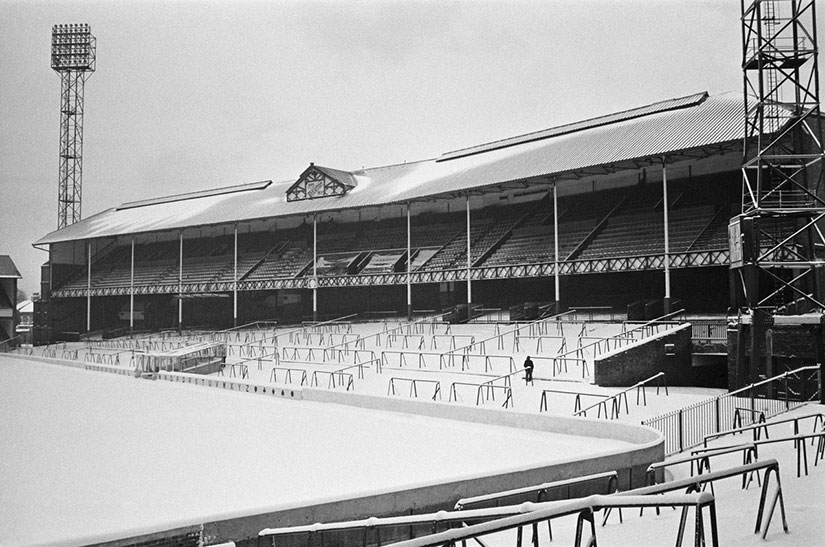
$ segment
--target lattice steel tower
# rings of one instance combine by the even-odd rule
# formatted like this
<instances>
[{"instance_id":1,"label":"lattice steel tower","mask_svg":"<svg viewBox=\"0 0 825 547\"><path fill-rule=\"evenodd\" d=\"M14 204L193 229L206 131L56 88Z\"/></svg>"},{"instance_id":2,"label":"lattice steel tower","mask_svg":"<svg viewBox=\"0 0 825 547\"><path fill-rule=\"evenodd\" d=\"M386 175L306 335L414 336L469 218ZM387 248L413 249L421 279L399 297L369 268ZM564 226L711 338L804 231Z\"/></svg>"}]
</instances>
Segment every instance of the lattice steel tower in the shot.
<instances>
[{"instance_id":1,"label":"lattice steel tower","mask_svg":"<svg viewBox=\"0 0 825 547\"><path fill-rule=\"evenodd\" d=\"M95 69L96 57L96 39L91 33L89 24L72 24L70 25L54 25L52 31L51 66L61 77L60 161L59 170L58 221L58 230L81 220L83 125L84 92L85 82Z\"/></svg>"},{"instance_id":2,"label":"lattice steel tower","mask_svg":"<svg viewBox=\"0 0 825 547\"><path fill-rule=\"evenodd\" d=\"M731 299L737 307L758 308L772 315L792 315L812 311L825 311L821 267L825 265L825 239L823 232L825 213L825 189L823 185L823 135L819 99L817 44L814 0L742 0L742 42L746 121L746 133L744 144L742 213L730 223L731 265L740 282L739 295Z\"/></svg>"}]
</instances>

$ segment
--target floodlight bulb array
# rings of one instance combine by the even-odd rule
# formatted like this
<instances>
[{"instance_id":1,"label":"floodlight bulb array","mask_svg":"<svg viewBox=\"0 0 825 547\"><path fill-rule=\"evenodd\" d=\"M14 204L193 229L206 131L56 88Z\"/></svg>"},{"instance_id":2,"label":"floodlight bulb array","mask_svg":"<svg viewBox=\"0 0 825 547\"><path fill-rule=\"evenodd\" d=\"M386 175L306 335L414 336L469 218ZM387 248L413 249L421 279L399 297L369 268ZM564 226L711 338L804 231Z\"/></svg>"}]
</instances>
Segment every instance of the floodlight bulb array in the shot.
<instances>
[{"instance_id":1,"label":"floodlight bulb array","mask_svg":"<svg viewBox=\"0 0 825 547\"><path fill-rule=\"evenodd\" d=\"M52 26L52 41L51 64L54 70L93 70L94 56L94 38L91 33L89 24L62 24Z\"/></svg>"}]
</instances>

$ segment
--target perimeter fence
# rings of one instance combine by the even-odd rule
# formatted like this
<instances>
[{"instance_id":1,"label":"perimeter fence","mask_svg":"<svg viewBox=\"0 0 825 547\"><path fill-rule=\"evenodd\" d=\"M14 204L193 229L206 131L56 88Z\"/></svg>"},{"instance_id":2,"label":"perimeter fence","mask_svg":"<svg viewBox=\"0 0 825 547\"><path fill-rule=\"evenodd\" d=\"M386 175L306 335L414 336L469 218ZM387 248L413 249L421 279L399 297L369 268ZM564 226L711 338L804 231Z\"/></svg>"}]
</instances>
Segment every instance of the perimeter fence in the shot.
<instances>
[{"instance_id":1,"label":"perimeter fence","mask_svg":"<svg viewBox=\"0 0 825 547\"><path fill-rule=\"evenodd\" d=\"M807 403L821 400L821 374L819 365L810 365L797 368L728 393L643 421L642 424L658 429L665 437L665 455L672 455L702 443L705 436L730 430L743 425L743 417L752 423L795 409Z\"/></svg>"}]
</instances>

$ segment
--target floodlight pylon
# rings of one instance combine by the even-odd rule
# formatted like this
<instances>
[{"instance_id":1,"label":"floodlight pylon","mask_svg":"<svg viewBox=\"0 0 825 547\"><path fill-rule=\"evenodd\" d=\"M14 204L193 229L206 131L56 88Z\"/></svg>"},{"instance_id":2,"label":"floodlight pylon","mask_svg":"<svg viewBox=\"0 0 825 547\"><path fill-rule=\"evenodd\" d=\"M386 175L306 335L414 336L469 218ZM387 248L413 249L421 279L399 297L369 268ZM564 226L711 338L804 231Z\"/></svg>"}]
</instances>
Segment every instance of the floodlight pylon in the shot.
<instances>
[{"instance_id":1,"label":"floodlight pylon","mask_svg":"<svg viewBox=\"0 0 825 547\"><path fill-rule=\"evenodd\" d=\"M812 311L825 312L825 287L820 272L825 263L825 203L823 131L819 100L817 41L814 0L742 0L742 41L745 108L745 126L742 205L741 214L730 221L731 266L738 279L739 287L732 287L732 303L738 308L761 308L779 315L792 315Z\"/></svg>"},{"instance_id":2,"label":"floodlight pylon","mask_svg":"<svg viewBox=\"0 0 825 547\"><path fill-rule=\"evenodd\" d=\"M59 74L61 79L61 107L58 197L58 230L81 220L83 130L84 96L85 82L96 69L96 38L92 35L89 24L69 24L67 25L54 25L52 31L51 56L51 68Z\"/></svg>"}]
</instances>

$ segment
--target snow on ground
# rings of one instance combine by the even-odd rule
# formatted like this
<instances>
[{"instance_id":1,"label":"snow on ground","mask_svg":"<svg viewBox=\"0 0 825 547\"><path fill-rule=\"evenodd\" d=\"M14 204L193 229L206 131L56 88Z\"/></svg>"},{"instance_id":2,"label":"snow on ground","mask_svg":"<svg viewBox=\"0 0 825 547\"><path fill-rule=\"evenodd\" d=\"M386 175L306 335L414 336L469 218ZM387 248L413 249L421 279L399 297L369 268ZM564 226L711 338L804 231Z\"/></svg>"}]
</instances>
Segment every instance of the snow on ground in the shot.
<instances>
[{"instance_id":1,"label":"snow on ground","mask_svg":"<svg viewBox=\"0 0 825 547\"><path fill-rule=\"evenodd\" d=\"M779 462L781 479L789 532L784 533L778 504L765 541L754 530L761 489L755 482L746 490L742 490L740 477L722 480L714 484L720 546L756 546L787 547L825 545L825 462L820 461L816 467L812 458L816 447L808 446L809 476L796 477L796 453L792 442L760 446L759 459L775 458ZM623 510L624 523L620 524L615 512L610 517L607 525L601 528L602 514L597 515L597 536L599 545L607 547L631 547L675 544L679 523L679 511L663 508L660 515L647 508L640 518L638 510ZM577 521L574 516L553 520L554 545L572 545ZM515 530L482 537L488 547L510 547L515 544ZM717 457L712 460L713 471L741 465L741 453ZM777 416L776 420L792 417L825 412L825 405L808 405L790 413ZM690 477L687 463L669 468L668 479ZM708 446L724 446L747 441L740 435L724 437ZM693 544L692 510L689 515L685 545ZM548 539L546 527L540 527L542 546ZM771 438L779 438L782 429L771 430ZM811 420L804 424L804 432L810 432ZM793 434L789 425L781 436ZM525 544L529 543L530 531L525 531ZM774 491L769 488L769 500ZM705 524L710 527L706 514Z\"/></svg>"},{"instance_id":2,"label":"snow on ground","mask_svg":"<svg viewBox=\"0 0 825 547\"><path fill-rule=\"evenodd\" d=\"M715 484L721 545L775 545L781 547L822 544L825 537L825 464L813 465L813 448L808 447L810 476L796 478L796 456L792 444L762 446L759 458L775 457L779 460L790 533L784 534L776 513L766 542L753 532L760 491L756 486L741 491L738 479L728 479ZM409 379L428 380L418 385L418 399L432 398L436 381L441 389L441 401L449 400L449 387L452 382L480 383L511 372L505 360L494 360L486 371L483 362L472 360L468 371L456 366L439 367L438 359L425 356L421 369L414 361L403 365L393 361L379 373L373 363L365 367L363 379L354 378L354 392L387 396L390 378L397 378L397 397L411 397ZM525 385L520 371L512 376L513 408L520 412L539 412L542 390L549 390L612 395L622 390L593 386L579 364L571 363L568 372L554 377L547 360L535 359L537 339L520 338L518 349L512 334L505 339L504 349L498 349L496 341L487 341L487 353L512 357L518 369L528 353L536 360L535 384ZM613 516L607 526L597 530L600 546L673 545L678 527L678 512L667 509L658 516L650 510L640 519L637 511L624 511L624 525ZM669 387L669 396L651 386L646 389L647 405L636 405L636 391L628 392L629 412L619 418L634 423L721 394L723 390L696 388ZM365 349L380 355L380 351L405 351L414 358L416 352L446 352L449 339L435 338L438 348L432 348L434 334L442 336L444 330L429 331L423 336L398 337L391 342L385 334L378 345L374 339L366 339ZM344 356L341 362L322 362L319 353L315 363L282 361L276 366L311 371L337 371L356 361L353 353ZM573 414L575 394L547 392L548 412L565 415ZM555 544L571 544L576 522L569 517L554 521ZM476 336L476 341L494 336L496 332L491 325L453 326L452 332L458 336ZM250 383L268 384L273 363L264 360L258 370L257 360L247 362ZM466 386L458 388L456 404L475 405L477 391ZM293 340L279 339L280 345L307 346L321 344L316 333L313 337L294 336ZM492 547L513 545L516 532L509 532L484 540ZM353 325L352 334L371 335L383 330L382 324ZM561 341L547 338L538 357L556 355ZM736 455L714 459L714 470L742 463ZM809 405L778 419L797 414L825 412L825 406ZM615 327L593 327L586 335L615 334ZM455 459L456 452L440 456L447 462L469 462L476 458L465 457L461 448L462 458ZM513 446L505 446L496 458L512 462ZM574 347L577 327L566 331L568 347ZM482 403L490 408L502 405L501 392L497 392L495 401L487 400ZM687 465L673 468L672 477L687 476ZM742 441L741 436L734 439L727 437L713 443L718 446ZM238 466L249 469L251 458L232 458ZM154 390L167 390L158 382L146 382ZM129 352L121 352L121 362L128 362ZM243 358L233 355L227 362L240 362ZM343 333L337 333L335 343L344 341ZM228 365L223 374L229 378L233 370ZM583 407L597 399L582 398ZM295 373L292 384L299 385L300 377ZM213 399L229 396L244 397L239 394L223 394ZM189 442L203 442L202 436L194 437ZM327 334L325 344L331 343ZM413 346L423 344L421 350Z\"/></svg>"},{"instance_id":3,"label":"snow on ground","mask_svg":"<svg viewBox=\"0 0 825 547\"><path fill-rule=\"evenodd\" d=\"M412 486L544 465L569 458L569 454L598 453L622 447L625 443L543 433L308 402L270 398L159 381L138 380L130 377L4 358L0 362L0 540L2 545L56 542L69 545L74 538L181 521L196 521L212 515L288 506L376 491L390 491Z\"/></svg>"}]
</instances>

